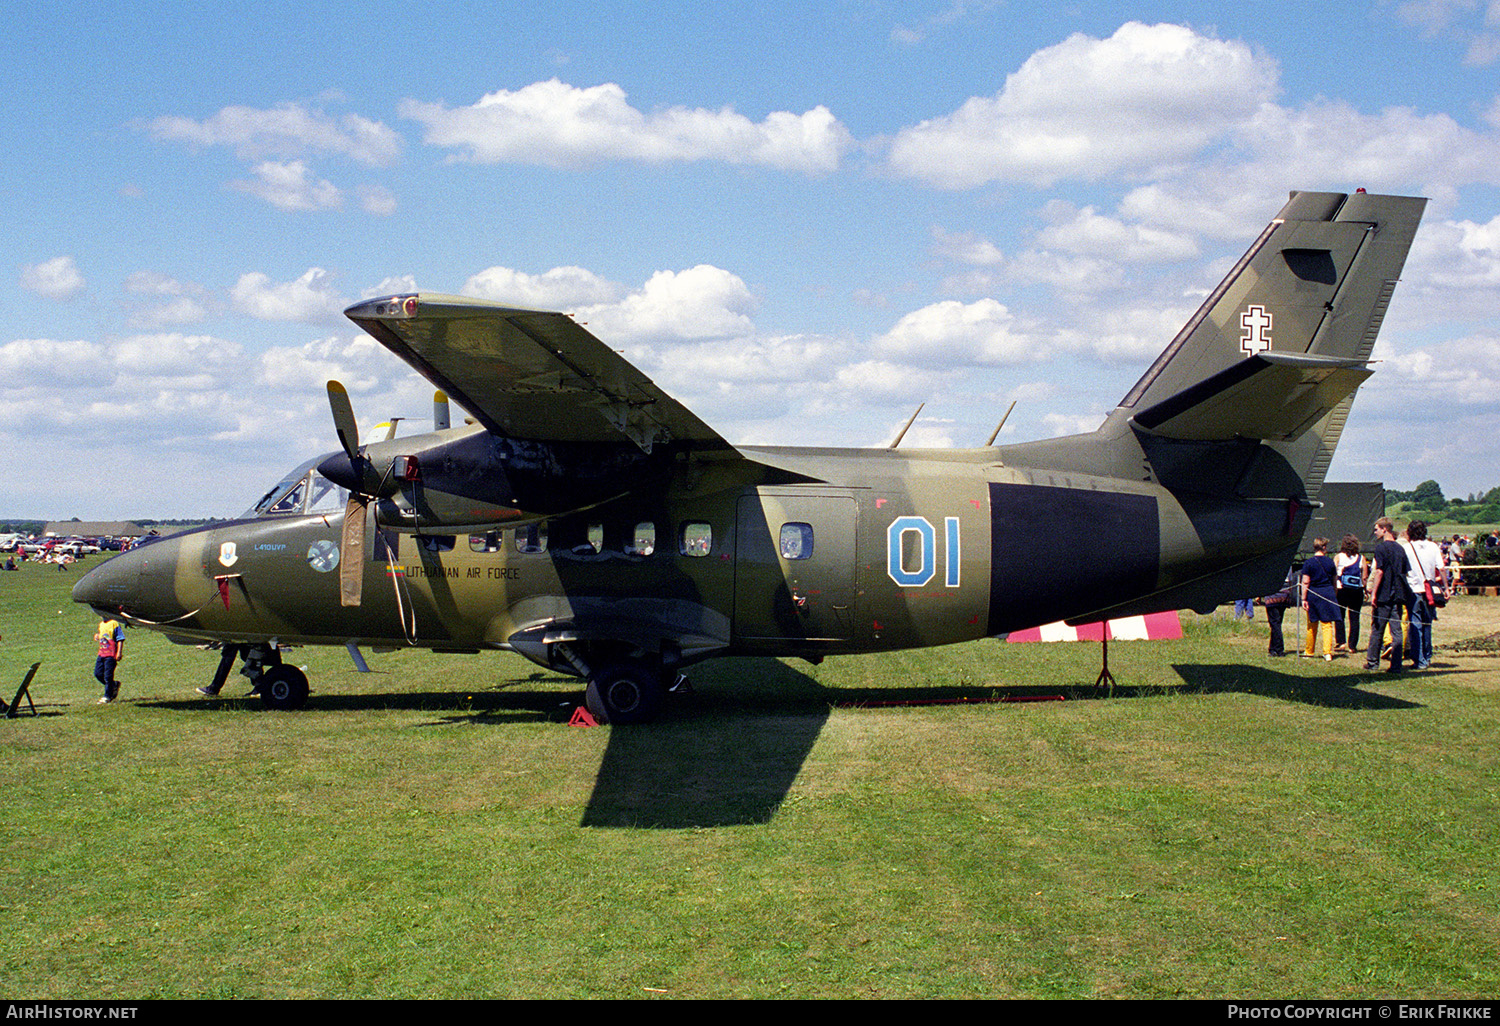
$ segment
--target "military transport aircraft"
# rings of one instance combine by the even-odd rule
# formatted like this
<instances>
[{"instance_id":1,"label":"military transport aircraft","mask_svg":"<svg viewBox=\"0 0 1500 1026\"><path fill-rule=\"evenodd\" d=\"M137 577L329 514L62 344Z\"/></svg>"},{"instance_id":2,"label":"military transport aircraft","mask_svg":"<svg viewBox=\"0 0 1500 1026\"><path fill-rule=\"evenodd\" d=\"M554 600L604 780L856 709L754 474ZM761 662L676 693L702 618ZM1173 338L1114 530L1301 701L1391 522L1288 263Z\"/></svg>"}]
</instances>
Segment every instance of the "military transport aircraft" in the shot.
<instances>
[{"instance_id":1,"label":"military transport aircraft","mask_svg":"<svg viewBox=\"0 0 1500 1026\"><path fill-rule=\"evenodd\" d=\"M347 394L337 382L327 383L340 452L298 466L242 518L164 538L111 559L79 580L72 595L103 614L222 650L214 693L239 658L269 708L298 708L308 697L307 677L281 660L280 647L310 644L517 652L547 668L583 678L592 712L619 725L654 717L679 669L710 656L741 654L805 657L936 645L987 637L1057 621L1082 622L1183 608L1198 610L1279 587L1316 500L1425 204L1425 199L1297 191L1096 432L1070 437L961 450L847 449L734 446L568 316L421 292L358 303L346 315L472 414L471 423L451 427L442 401L432 433L360 442ZM1060 550L1092 554L1070 562L1042 555Z\"/></svg>"}]
</instances>

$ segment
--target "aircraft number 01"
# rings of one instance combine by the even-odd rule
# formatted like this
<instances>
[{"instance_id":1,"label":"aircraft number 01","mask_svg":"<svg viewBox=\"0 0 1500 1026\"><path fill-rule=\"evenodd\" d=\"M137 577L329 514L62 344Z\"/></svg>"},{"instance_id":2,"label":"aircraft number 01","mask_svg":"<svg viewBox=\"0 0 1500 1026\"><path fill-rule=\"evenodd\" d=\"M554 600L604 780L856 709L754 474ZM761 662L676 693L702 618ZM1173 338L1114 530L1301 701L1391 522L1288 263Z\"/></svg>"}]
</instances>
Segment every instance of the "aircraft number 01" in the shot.
<instances>
[{"instance_id":1,"label":"aircraft number 01","mask_svg":"<svg viewBox=\"0 0 1500 1026\"><path fill-rule=\"evenodd\" d=\"M937 547L936 528L925 517L909 515L896 518L887 529L887 571L890 578L900 587L923 587L937 574ZM952 588L960 587L961 552L959 524L959 517L947 517L944 521L944 586ZM917 535L918 565L914 568L908 567L902 557L907 533Z\"/></svg>"}]
</instances>

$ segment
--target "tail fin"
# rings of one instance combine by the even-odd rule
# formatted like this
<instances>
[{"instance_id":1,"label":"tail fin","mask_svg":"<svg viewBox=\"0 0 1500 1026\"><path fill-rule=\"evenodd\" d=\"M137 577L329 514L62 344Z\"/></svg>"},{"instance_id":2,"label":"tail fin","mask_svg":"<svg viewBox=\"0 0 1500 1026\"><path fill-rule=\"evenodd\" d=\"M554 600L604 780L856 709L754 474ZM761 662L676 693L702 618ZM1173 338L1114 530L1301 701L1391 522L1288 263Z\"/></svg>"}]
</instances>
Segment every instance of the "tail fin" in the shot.
<instances>
[{"instance_id":1,"label":"tail fin","mask_svg":"<svg viewBox=\"0 0 1500 1026\"><path fill-rule=\"evenodd\" d=\"M1371 373L1366 366L1426 202L1420 198L1355 194L1292 192L1290 200L1122 401L1119 410L1150 451L1155 440L1210 442L1253 439L1270 443L1302 482L1309 497L1316 497L1359 384Z\"/></svg>"},{"instance_id":2,"label":"tail fin","mask_svg":"<svg viewBox=\"0 0 1500 1026\"><path fill-rule=\"evenodd\" d=\"M1289 201L1119 405L1134 412L1158 404L1257 353L1303 354L1363 362L1367 361L1425 204L1425 199L1357 194L1293 192Z\"/></svg>"}]
</instances>

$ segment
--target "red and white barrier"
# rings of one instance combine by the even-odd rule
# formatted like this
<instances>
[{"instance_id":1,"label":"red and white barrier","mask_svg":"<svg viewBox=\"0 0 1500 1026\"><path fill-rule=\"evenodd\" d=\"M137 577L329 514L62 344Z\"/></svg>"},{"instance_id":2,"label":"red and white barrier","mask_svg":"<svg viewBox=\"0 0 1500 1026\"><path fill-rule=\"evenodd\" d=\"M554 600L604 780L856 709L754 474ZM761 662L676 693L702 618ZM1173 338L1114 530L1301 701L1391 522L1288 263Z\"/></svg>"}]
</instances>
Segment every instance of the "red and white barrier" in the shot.
<instances>
[{"instance_id":1,"label":"red and white barrier","mask_svg":"<svg viewBox=\"0 0 1500 1026\"><path fill-rule=\"evenodd\" d=\"M1105 623L1109 628L1109 640L1154 640L1177 639L1182 637L1182 628L1178 611L1164 612L1084 624L1073 627L1060 622L1010 633L1006 640L1013 643L1071 641L1103 641Z\"/></svg>"}]
</instances>

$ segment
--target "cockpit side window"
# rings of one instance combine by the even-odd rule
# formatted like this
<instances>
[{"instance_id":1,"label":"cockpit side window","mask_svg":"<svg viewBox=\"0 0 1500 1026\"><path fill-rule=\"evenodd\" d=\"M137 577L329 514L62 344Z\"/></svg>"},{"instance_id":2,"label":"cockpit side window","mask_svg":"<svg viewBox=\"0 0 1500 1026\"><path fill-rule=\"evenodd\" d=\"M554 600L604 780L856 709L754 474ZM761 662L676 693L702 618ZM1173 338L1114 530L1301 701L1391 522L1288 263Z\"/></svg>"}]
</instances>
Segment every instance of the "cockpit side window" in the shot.
<instances>
[{"instance_id":1,"label":"cockpit side window","mask_svg":"<svg viewBox=\"0 0 1500 1026\"><path fill-rule=\"evenodd\" d=\"M343 492L314 471L321 457L316 457L306 461L285 476L273 487L264 494L254 507L245 513L242 518L246 519L259 516L300 514L305 509L310 487L313 491L313 504L330 501L323 488ZM320 505L314 505L320 511L324 508Z\"/></svg>"},{"instance_id":2,"label":"cockpit side window","mask_svg":"<svg viewBox=\"0 0 1500 1026\"><path fill-rule=\"evenodd\" d=\"M284 513L301 513L307 488L307 480L304 478L274 502L266 512L271 514Z\"/></svg>"},{"instance_id":3,"label":"cockpit side window","mask_svg":"<svg viewBox=\"0 0 1500 1026\"><path fill-rule=\"evenodd\" d=\"M297 495L297 505L300 510L300 500L302 479L295 480L289 479L283 480L263 495L247 516L261 516L276 512L286 512L289 498L294 491Z\"/></svg>"}]
</instances>

